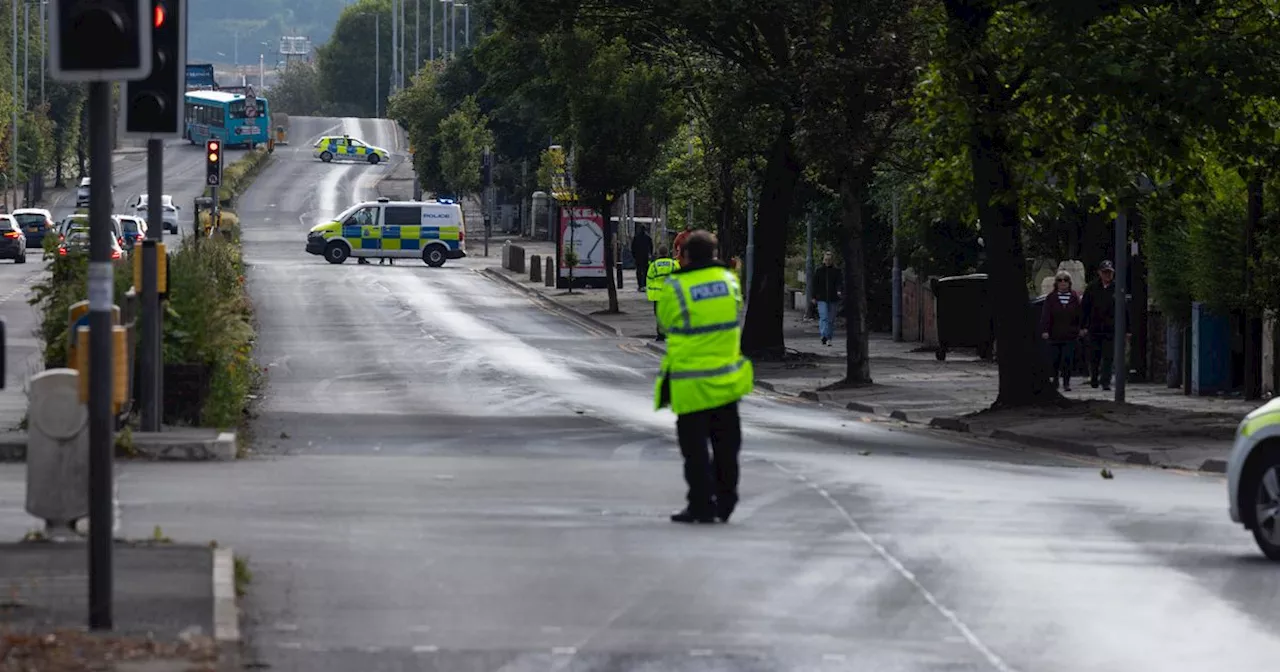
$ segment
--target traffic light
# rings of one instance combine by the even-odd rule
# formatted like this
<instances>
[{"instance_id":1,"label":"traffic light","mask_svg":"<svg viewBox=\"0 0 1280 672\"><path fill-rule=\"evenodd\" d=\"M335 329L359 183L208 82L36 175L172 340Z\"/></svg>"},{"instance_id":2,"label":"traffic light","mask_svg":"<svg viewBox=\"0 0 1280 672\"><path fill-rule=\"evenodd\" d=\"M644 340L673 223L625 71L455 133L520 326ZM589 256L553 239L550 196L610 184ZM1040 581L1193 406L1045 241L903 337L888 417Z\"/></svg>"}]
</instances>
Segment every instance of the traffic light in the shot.
<instances>
[{"instance_id":1,"label":"traffic light","mask_svg":"<svg viewBox=\"0 0 1280 672\"><path fill-rule=\"evenodd\" d=\"M52 7L49 30L51 78L62 81L95 81L99 82L144 79L152 73L152 0L54 0Z\"/></svg>"},{"instance_id":2,"label":"traffic light","mask_svg":"<svg viewBox=\"0 0 1280 672\"><path fill-rule=\"evenodd\" d=\"M215 139L206 141L206 164L207 178L206 182L208 186L213 187L221 186L222 176L222 149L221 142Z\"/></svg>"},{"instance_id":3,"label":"traffic light","mask_svg":"<svg viewBox=\"0 0 1280 672\"><path fill-rule=\"evenodd\" d=\"M151 138L162 136L182 137L183 133L187 23L187 0L151 0L150 25L153 66L149 78L127 81L124 92L125 112L122 116L125 136L145 136Z\"/></svg>"}]
</instances>

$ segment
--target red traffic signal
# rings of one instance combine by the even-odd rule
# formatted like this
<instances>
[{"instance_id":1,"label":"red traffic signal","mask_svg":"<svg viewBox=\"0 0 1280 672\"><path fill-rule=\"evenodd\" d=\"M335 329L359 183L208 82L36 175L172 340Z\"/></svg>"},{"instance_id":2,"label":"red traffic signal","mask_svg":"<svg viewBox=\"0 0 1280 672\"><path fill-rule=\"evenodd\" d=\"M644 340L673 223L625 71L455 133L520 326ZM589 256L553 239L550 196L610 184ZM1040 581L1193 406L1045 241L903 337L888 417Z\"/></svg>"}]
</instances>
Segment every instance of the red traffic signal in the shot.
<instances>
[{"instance_id":1,"label":"red traffic signal","mask_svg":"<svg viewBox=\"0 0 1280 672\"><path fill-rule=\"evenodd\" d=\"M166 17L166 11L164 5L160 3L157 3L154 9L153 24L155 28L161 28L164 24Z\"/></svg>"}]
</instances>

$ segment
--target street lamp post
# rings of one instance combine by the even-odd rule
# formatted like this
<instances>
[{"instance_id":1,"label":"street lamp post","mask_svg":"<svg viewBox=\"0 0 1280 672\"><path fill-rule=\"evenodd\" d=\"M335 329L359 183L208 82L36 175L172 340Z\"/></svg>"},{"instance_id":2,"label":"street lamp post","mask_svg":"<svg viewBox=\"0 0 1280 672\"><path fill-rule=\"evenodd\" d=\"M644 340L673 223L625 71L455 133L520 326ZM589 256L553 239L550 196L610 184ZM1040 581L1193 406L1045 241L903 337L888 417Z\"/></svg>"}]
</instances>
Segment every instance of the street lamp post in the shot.
<instances>
[{"instance_id":1,"label":"street lamp post","mask_svg":"<svg viewBox=\"0 0 1280 672\"><path fill-rule=\"evenodd\" d=\"M429 8L429 54L430 60L434 61L436 58L435 35L436 37L435 22L435 0L427 0Z\"/></svg>"}]
</instances>

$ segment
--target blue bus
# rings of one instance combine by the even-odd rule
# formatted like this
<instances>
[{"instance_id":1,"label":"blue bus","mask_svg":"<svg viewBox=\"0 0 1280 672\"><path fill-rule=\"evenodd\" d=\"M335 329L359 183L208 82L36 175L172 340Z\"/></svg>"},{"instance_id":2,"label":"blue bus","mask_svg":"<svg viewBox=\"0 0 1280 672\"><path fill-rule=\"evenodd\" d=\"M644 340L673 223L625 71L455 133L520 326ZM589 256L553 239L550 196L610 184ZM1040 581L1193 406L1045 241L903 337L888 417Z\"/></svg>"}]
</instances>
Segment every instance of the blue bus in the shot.
<instances>
[{"instance_id":1,"label":"blue bus","mask_svg":"<svg viewBox=\"0 0 1280 672\"><path fill-rule=\"evenodd\" d=\"M221 91L190 91L185 94L185 136L192 144L202 144L210 139L219 139L228 147L240 146L252 148L268 142L270 113L266 99L257 96L257 117L248 119L245 114L245 96L241 93Z\"/></svg>"}]
</instances>

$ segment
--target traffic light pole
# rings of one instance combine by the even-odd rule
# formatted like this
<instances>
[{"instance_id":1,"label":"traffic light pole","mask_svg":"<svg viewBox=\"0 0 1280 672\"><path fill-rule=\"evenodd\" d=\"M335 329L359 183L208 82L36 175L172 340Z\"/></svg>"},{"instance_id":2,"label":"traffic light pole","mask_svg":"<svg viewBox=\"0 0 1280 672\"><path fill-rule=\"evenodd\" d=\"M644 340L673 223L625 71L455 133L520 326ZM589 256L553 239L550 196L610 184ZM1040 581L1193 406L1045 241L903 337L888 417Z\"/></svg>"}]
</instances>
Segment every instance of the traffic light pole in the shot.
<instances>
[{"instance_id":1,"label":"traffic light pole","mask_svg":"<svg viewBox=\"0 0 1280 672\"><path fill-rule=\"evenodd\" d=\"M89 448L90 454L89 511L89 626L96 631L112 629L113 575L113 455L114 431L112 413L113 354L113 283L111 211L112 167L111 127L112 83L95 81L88 85L90 144L90 255L88 279L89 317Z\"/></svg>"},{"instance_id":2,"label":"traffic light pole","mask_svg":"<svg viewBox=\"0 0 1280 672\"><path fill-rule=\"evenodd\" d=\"M158 243L162 242L164 230L162 197L163 191L163 140L150 138L147 143L148 163L147 189L148 197L148 230L142 245L142 321L143 339L141 356L142 400L142 431L155 432L160 430L162 412L161 405L163 378L161 309L158 284L159 274ZM156 235L152 239L152 229Z\"/></svg>"}]
</instances>

